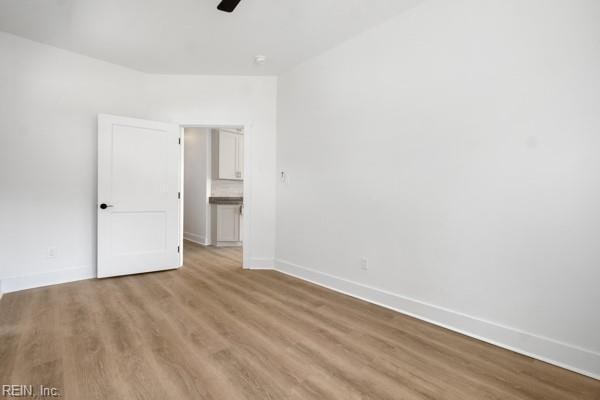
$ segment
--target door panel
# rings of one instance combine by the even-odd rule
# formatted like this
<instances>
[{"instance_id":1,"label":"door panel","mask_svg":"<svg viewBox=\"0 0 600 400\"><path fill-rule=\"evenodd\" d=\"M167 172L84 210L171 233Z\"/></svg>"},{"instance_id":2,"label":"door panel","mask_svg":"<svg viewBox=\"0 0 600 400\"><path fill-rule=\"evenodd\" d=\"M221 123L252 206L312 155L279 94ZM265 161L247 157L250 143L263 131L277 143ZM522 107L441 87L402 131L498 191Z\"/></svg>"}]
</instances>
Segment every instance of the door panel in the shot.
<instances>
[{"instance_id":1,"label":"door panel","mask_svg":"<svg viewBox=\"0 0 600 400\"><path fill-rule=\"evenodd\" d=\"M167 215L163 212L156 212L134 213L113 211L112 215L111 230L113 247L112 252L114 256L150 253L155 253L159 254L166 251L168 246L167 229Z\"/></svg>"},{"instance_id":2,"label":"door panel","mask_svg":"<svg viewBox=\"0 0 600 400\"><path fill-rule=\"evenodd\" d=\"M98 277L104 277L154 271L175 268L181 265L180 247L180 198L180 163L179 126L171 124L105 115L99 115L98 195ZM107 209L99 208L106 203Z\"/></svg>"},{"instance_id":3,"label":"door panel","mask_svg":"<svg viewBox=\"0 0 600 400\"><path fill-rule=\"evenodd\" d=\"M141 207L146 208L159 201L164 202L167 198L169 166L169 152L164 150L169 148L169 141L173 139L169 132L126 126L113 125L112 143L112 168L111 175L113 190L113 201L124 208Z\"/></svg>"}]
</instances>

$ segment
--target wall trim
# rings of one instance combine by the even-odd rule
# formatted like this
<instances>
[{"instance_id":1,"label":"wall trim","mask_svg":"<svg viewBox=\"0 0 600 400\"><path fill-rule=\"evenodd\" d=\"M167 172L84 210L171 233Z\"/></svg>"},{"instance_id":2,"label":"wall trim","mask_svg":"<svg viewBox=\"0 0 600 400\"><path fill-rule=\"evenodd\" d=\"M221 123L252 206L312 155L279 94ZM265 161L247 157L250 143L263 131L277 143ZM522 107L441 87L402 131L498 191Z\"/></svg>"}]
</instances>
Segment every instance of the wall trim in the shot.
<instances>
[{"instance_id":1,"label":"wall trim","mask_svg":"<svg viewBox=\"0 0 600 400\"><path fill-rule=\"evenodd\" d=\"M275 270L283 273L371 303L411 316L448 329L521 354L600 380L600 353L496 323L400 295L301 266L281 259L275 259Z\"/></svg>"},{"instance_id":2,"label":"wall trim","mask_svg":"<svg viewBox=\"0 0 600 400\"><path fill-rule=\"evenodd\" d=\"M200 235L188 232L184 232L184 240L187 240L194 243L205 246L208 245L207 241L205 236Z\"/></svg>"},{"instance_id":3,"label":"wall trim","mask_svg":"<svg viewBox=\"0 0 600 400\"><path fill-rule=\"evenodd\" d=\"M244 261L244 269L257 270L274 270L274 259L266 257L250 257Z\"/></svg>"},{"instance_id":4,"label":"wall trim","mask_svg":"<svg viewBox=\"0 0 600 400\"><path fill-rule=\"evenodd\" d=\"M96 278L96 269L92 266L88 266L84 267L79 267L21 276L3 278L0 284L3 293L7 293L34 288L82 280Z\"/></svg>"}]
</instances>

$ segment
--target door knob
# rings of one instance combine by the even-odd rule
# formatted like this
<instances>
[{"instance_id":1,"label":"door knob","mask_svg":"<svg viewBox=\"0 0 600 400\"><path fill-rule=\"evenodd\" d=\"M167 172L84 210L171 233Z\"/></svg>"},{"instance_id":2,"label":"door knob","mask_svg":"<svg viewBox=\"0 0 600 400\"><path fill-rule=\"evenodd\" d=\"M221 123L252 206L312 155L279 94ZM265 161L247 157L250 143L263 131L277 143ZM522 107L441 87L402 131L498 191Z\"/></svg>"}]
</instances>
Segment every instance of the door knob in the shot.
<instances>
[{"instance_id":1,"label":"door knob","mask_svg":"<svg viewBox=\"0 0 600 400\"><path fill-rule=\"evenodd\" d=\"M109 208L109 207L113 207L113 205L107 205L106 203L102 203L99 207L103 210Z\"/></svg>"}]
</instances>

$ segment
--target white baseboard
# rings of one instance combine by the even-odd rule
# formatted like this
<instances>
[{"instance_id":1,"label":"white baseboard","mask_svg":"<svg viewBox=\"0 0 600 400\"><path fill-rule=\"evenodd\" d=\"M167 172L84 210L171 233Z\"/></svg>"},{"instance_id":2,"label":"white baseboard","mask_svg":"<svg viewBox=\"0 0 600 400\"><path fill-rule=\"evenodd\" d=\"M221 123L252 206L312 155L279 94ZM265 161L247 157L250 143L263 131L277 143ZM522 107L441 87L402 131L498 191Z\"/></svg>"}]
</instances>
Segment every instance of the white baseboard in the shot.
<instances>
[{"instance_id":1,"label":"white baseboard","mask_svg":"<svg viewBox=\"0 0 600 400\"><path fill-rule=\"evenodd\" d=\"M471 316L455 311L409 298L393 293L327 274L280 259L275 259L275 269L281 272L316 284L414 317L463 334L549 363L600 380L600 354L596 352L565 343Z\"/></svg>"},{"instance_id":2,"label":"white baseboard","mask_svg":"<svg viewBox=\"0 0 600 400\"><path fill-rule=\"evenodd\" d=\"M270 270L274 269L274 258L268 258L252 257L244 260L244 269L259 270Z\"/></svg>"},{"instance_id":3,"label":"white baseboard","mask_svg":"<svg viewBox=\"0 0 600 400\"><path fill-rule=\"evenodd\" d=\"M206 241L206 240L205 236L198 235L193 233L185 232L184 233L184 239L200 245L204 245L205 246L210 244Z\"/></svg>"},{"instance_id":4,"label":"white baseboard","mask_svg":"<svg viewBox=\"0 0 600 400\"><path fill-rule=\"evenodd\" d=\"M232 242L218 241L212 243L212 246L219 247L242 247L244 243L240 242Z\"/></svg>"},{"instance_id":5,"label":"white baseboard","mask_svg":"<svg viewBox=\"0 0 600 400\"><path fill-rule=\"evenodd\" d=\"M4 293L8 293L28 289L69 282L94 278L96 277L96 272L95 267L91 266L83 267L60 270L41 273L24 276L20 276L3 278L0 284L0 290Z\"/></svg>"}]
</instances>

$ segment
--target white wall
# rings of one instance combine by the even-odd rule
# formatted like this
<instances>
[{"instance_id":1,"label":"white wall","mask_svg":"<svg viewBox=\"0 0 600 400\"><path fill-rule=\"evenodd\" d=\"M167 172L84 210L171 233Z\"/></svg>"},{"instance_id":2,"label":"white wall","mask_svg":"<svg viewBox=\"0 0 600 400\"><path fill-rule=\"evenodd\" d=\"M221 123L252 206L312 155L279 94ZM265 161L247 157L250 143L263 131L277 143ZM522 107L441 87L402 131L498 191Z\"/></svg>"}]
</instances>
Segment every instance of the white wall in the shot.
<instances>
[{"instance_id":1,"label":"white wall","mask_svg":"<svg viewBox=\"0 0 600 400\"><path fill-rule=\"evenodd\" d=\"M0 277L3 292L26 287L95 275L96 217L97 113L104 113L182 123L247 125L247 144L254 155L247 160L247 168L253 172L250 199L254 209L247 212L251 239L245 243L245 257L247 264L263 266L272 262L274 251L275 145L276 77L167 76L147 75L0 32ZM49 259L47 249L56 246L57 256Z\"/></svg>"},{"instance_id":2,"label":"white wall","mask_svg":"<svg viewBox=\"0 0 600 400\"><path fill-rule=\"evenodd\" d=\"M600 73L600 2L593 0L462 0L454 1L430 0L312 60L280 76L278 95L278 169L288 171L289 183L278 187L276 263L281 270L390 306L432 321L594 376L600 376L600 289L600 245ZM360 258L369 257L369 270L360 269Z\"/></svg>"},{"instance_id":3,"label":"white wall","mask_svg":"<svg viewBox=\"0 0 600 400\"><path fill-rule=\"evenodd\" d=\"M0 32L0 111L0 246L0 277L3 291L53 280L57 276L86 277L95 273L97 129L96 115L101 112L137 116L144 116L143 101L139 101L139 93L143 91L145 76L132 71L15 37ZM56 248L56 258L48 258L48 249L51 245Z\"/></svg>"},{"instance_id":4,"label":"white wall","mask_svg":"<svg viewBox=\"0 0 600 400\"><path fill-rule=\"evenodd\" d=\"M184 238L201 244L209 244L209 239L207 235L208 213L208 198L210 194L210 167L211 163L210 128L186 128L184 135L184 232Z\"/></svg>"}]
</instances>

